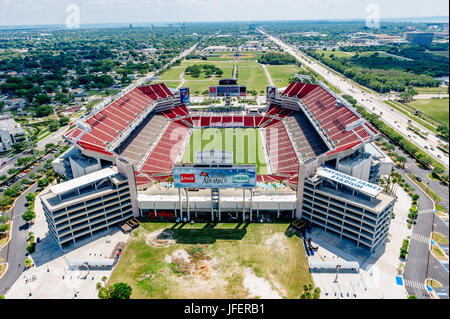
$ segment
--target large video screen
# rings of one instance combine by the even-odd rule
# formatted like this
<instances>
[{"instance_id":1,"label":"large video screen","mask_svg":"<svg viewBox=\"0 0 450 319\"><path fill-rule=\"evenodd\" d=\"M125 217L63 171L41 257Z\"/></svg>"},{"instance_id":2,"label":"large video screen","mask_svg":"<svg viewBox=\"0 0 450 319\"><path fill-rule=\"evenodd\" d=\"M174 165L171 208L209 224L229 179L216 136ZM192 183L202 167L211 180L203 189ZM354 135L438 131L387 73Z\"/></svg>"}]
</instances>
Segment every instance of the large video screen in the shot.
<instances>
[{"instance_id":1,"label":"large video screen","mask_svg":"<svg viewBox=\"0 0 450 319\"><path fill-rule=\"evenodd\" d=\"M247 87L245 86L218 86L214 87L209 87L209 92L210 96L219 97L224 97L229 96L233 97L246 96L247 94Z\"/></svg>"}]
</instances>

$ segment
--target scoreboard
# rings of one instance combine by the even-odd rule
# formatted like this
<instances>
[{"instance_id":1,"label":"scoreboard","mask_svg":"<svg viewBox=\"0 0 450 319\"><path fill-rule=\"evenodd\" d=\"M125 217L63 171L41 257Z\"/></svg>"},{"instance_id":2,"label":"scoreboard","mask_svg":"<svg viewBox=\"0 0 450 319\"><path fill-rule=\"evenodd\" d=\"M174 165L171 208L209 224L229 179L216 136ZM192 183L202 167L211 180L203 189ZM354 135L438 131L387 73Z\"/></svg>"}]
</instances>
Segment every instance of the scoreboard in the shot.
<instances>
[{"instance_id":1,"label":"scoreboard","mask_svg":"<svg viewBox=\"0 0 450 319\"><path fill-rule=\"evenodd\" d=\"M247 87L245 86L231 85L221 85L217 86L210 86L209 89L209 96L212 97L240 97L247 96Z\"/></svg>"}]
</instances>

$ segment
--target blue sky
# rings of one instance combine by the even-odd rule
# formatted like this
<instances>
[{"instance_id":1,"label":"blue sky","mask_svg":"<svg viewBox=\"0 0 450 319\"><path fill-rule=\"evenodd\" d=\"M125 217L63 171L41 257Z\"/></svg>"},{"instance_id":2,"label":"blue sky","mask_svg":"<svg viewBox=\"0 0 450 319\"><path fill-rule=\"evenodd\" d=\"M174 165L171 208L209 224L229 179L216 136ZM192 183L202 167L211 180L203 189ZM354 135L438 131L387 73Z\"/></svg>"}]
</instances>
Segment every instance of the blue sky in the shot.
<instances>
[{"instance_id":1,"label":"blue sky","mask_svg":"<svg viewBox=\"0 0 450 319\"><path fill-rule=\"evenodd\" d=\"M375 4L379 7L380 18L443 16L448 16L449 5L447 0L0 0L0 25L64 24L67 17L66 9L68 5L75 4L80 8L80 24L97 23L122 23L180 22L270 20L300 20L323 19L366 19L366 5Z\"/></svg>"}]
</instances>

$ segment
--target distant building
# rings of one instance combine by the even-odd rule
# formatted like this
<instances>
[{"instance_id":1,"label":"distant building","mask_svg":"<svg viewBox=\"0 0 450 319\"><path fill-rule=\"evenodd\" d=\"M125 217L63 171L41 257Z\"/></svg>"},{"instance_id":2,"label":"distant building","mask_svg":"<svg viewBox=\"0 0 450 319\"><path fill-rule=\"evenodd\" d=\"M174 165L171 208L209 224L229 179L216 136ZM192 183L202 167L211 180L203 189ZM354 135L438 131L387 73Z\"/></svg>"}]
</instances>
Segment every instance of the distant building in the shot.
<instances>
[{"instance_id":1,"label":"distant building","mask_svg":"<svg viewBox=\"0 0 450 319\"><path fill-rule=\"evenodd\" d=\"M6 107L11 108L17 109L21 109L25 106L26 102L27 101L23 98L15 98L13 99L5 99L4 102Z\"/></svg>"},{"instance_id":2,"label":"distant building","mask_svg":"<svg viewBox=\"0 0 450 319\"><path fill-rule=\"evenodd\" d=\"M10 150L12 145L17 142L25 140L25 132L23 128L12 118L6 118L2 117L0 120L0 152L2 152Z\"/></svg>"},{"instance_id":3,"label":"distant building","mask_svg":"<svg viewBox=\"0 0 450 319\"><path fill-rule=\"evenodd\" d=\"M211 46L207 47L203 50L206 51L211 52L220 51L224 52L225 51L233 51L234 49L235 48L224 46Z\"/></svg>"},{"instance_id":4,"label":"distant building","mask_svg":"<svg viewBox=\"0 0 450 319\"><path fill-rule=\"evenodd\" d=\"M434 37L434 33L432 32L406 32L405 35L406 40L412 43L424 46L428 46L431 45Z\"/></svg>"}]
</instances>

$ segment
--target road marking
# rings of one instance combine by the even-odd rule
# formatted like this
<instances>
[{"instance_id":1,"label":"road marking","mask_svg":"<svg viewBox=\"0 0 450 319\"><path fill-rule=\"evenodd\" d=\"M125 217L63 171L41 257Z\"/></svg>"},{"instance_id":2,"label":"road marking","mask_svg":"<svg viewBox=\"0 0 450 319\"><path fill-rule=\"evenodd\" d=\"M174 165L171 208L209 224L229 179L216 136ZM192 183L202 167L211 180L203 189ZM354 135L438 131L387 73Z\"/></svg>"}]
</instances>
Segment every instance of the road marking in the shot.
<instances>
[{"instance_id":1,"label":"road marking","mask_svg":"<svg viewBox=\"0 0 450 319\"><path fill-rule=\"evenodd\" d=\"M405 287L407 286L409 287L416 288L420 290L425 290L426 292L426 287L424 283L423 282L419 282L405 279Z\"/></svg>"},{"instance_id":2,"label":"road marking","mask_svg":"<svg viewBox=\"0 0 450 319\"><path fill-rule=\"evenodd\" d=\"M422 243L429 244L430 240L430 238L422 235L417 234L413 234L411 238L412 239L418 241Z\"/></svg>"}]
</instances>

